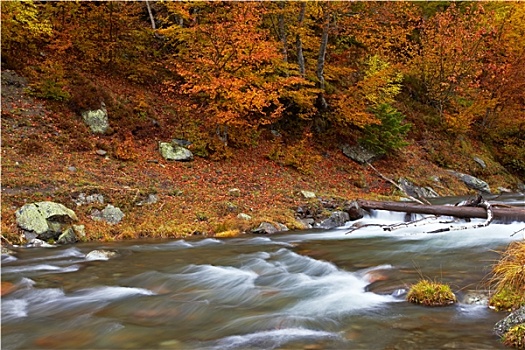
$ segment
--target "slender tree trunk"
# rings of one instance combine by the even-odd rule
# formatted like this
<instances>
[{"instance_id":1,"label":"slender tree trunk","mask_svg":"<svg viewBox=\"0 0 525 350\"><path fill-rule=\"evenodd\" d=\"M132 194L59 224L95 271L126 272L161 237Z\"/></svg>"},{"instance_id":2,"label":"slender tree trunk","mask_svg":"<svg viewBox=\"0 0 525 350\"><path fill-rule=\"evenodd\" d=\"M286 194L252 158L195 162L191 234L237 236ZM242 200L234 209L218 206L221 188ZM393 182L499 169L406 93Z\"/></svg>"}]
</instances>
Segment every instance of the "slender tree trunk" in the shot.
<instances>
[{"instance_id":1,"label":"slender tree trunk","mask_svg":"<svg viewBox=\"0 0 525 350\"><path fill-rule=\"evenodd\" d=\"M323 18L324 25L321 39L321 43L318 58L316 74L319 81L319 88L324 91L325 87L324 71L326 52L327 51L328 37L330 25L330 18L331 14L326 5L324 9L325 12ZM319 101L322 109L326 109L328 106L322 91L319 96Z\"/></svg>"},{"instance_id":2,"label":"slender tree trunk","mask_svg":"<svg viewBox=\"0 0 525 350\"><path fill-rule=\"evenodd\" d=\"M156 30L156 26L153 14L148 0L145 1L147 8L151 24L153 30Z\"/></svg>"},{"instance_id":3,"label":"slender tree trunk","mask_svg":"<svg viewBox=\"0 0 525 350\"><path fill-rule=\"evenodd\" d=\"M282 44L282 50L283 60L284 62L288 62L287 34L286 32L284 16L282 10L284 10L285 5L285 1L281 1L279 4L279 7L281 10L278 17L279 32L279 36Z\"/></svg>"},{"instance_id":4,"label":"slender tree trunk","mask_svg":"<svg viewBox=\"0 0 525 350\"><path fill-rule=\"evenodd\" d=\"M305 77L305 61L303 51L302 42L301 38L300 33L297 33L296 38L296 43L297 57L300 73L303 78ZM305 15L306 3L307 2L302 2L300 11L298 19L298 24L299 29L301 29L303 25Z\"/></svg>"}]
</instances>

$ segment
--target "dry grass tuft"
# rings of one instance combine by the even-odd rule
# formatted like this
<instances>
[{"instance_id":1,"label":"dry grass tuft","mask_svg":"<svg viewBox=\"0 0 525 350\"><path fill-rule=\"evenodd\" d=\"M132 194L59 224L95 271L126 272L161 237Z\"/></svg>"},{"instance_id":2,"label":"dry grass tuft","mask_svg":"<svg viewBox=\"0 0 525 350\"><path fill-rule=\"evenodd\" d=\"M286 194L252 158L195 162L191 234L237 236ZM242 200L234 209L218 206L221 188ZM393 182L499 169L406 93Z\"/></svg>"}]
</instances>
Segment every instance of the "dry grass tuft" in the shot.
<instances>
[{"instance_id":1,"label":"dry grass tuft","mask_svg":"<svg viewBox=\"0 0 525 350\"><path fill-rule=\"evenodd\" d=\"M492 268L493 276L489 282L493 286L494 292L490 300L490 306L498 310L513 310L525 305L525 242L512 242L502 254L500 261Z\"/></svg>"}]
</instances>

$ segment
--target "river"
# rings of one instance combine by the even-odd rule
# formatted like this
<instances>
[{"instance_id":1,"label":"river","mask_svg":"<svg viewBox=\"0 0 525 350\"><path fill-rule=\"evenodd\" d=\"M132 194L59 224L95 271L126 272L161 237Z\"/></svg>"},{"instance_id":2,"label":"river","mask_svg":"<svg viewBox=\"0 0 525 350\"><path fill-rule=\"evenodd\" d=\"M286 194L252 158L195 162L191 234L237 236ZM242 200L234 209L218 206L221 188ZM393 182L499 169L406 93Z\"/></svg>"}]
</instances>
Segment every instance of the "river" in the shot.
<instances>
[{"instance_id":1,"label":"river","mask_svg":"<svg viewBox=\"0 0 525 350\"><path fill-rule=\"evenodd\" d=\"M313 230L265 236L248 235L227 239L202 238L198 239L125 241L108 243L88 243L52 248L19 249L15 258L2 254L2 280L16 284L19 290L2 297L2 349L401 349L506 349L492 333L492 326L506 314L497 313L484 306L461 302L449 307L431 308L410 304L404 301L406 289L422 277L450 284L460 300L473 291L485 291L491 267L498 260L498 255L511 241L523 239L522 233L512 236L524 223L493 223L486 228L430 234L426 233L440 224L404 228L389 232L375 226L362 228L347 235L350 223L344 227L328 230ZM361 223L396 223L404 220L404 214L377 211L362 219ZM87 261L86 254L95 249L115 250L119 256L106 261ZM522 196L508 196L504 203L523 204Z\"/></svg>"}]
</instances>

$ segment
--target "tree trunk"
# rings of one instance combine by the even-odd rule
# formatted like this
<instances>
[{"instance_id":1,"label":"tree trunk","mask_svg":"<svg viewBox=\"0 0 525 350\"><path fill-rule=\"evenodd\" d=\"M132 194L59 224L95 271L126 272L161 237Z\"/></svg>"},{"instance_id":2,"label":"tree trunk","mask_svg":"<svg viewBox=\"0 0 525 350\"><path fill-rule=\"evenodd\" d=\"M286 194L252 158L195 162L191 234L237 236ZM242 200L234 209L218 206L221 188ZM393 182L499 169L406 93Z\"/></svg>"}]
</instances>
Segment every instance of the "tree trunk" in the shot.
<instances>
[{"instance_id":1,"label":"tree trunk","mask_svg":"<svg viewBox=\"0 0 525 350\"><path fill-rule=\"evenodd\" d=\"M297 33L296 37L296 41L297 59L301 76L301 77L305 78L305 61L303 51L302 42L301 38L300 33ZM300 11L298 19L298 26L299 30L302 28L305 16L306 2L302 2Z\"/></svg>"},{"instance_id":2,"label":"tree trunk","mask_svg":"<svg viewBox=\"0 0 525 350\"><path fill-rule=\"evenodd\" d=\"M327 4L325 4L324 11L323 20L324 24L319 53L318 58L316 74L319 81L319 88L322 90L319 95L318 99L321 109L327 109L328 106L323 94L325 87L324 71L326 52L327 51L328 37L330 25L330 12Z\"/></svg>"},{"instance_id":3,"label":"tree trunk","mask_svg":"<svg viewBox=\"0 0 525 350\"><path fill-rule=\"evenodd\" d=\"M330 14L329 10L325 7L325 12L323 18L324 25L321 39L321 43L318 57L317 68L316 73L319 80L319 88L324 90L325 86L324 71L325 60L327 48L330 22Z\"/></svg>"},{"instance_id":4,"label":"tree trunk","mask_svg":"<svg viewBox=\"0 0 525 350\"><path fill-rule=\"evenodd\" d=\"M358 200L357 203L363 209L368 210L372 209L377 210L385 210L410 213L425 214L442 215L466 218L487 218L487 211L481 207L456 206L434 205L423 205L411 203L395 202L386 202L376 201ZM515 207L506 208L492 207L495 220L500 220L506 222L518 221L525 222L525 208Z\"/></svg>"},{"instance_id":5,"label":"tree trunk","mask_svg":"<svg viewBox=\"0 0 525 350\"><path fill-rule=\"evenodd\" d=\"M284 62L288 62L287 34L286 31L284 17L283 11L285 6L285 3L286 2L282 1L279 3L279 7L281 10L278 17L279 30L279 34L282 45L282 50L283 60Z\"/></svg>"},{"instance_id":6,"label":"tree trunk","mask_svg":"<svg viewBox=\"0 0 525 350\"><path fill-rule=\"evenodd\" d=\"M145 1L147 8L147 9L151 24L153 30L156 30L156 26L153 14L148 0Z\"/></svg>"}]
</instances>

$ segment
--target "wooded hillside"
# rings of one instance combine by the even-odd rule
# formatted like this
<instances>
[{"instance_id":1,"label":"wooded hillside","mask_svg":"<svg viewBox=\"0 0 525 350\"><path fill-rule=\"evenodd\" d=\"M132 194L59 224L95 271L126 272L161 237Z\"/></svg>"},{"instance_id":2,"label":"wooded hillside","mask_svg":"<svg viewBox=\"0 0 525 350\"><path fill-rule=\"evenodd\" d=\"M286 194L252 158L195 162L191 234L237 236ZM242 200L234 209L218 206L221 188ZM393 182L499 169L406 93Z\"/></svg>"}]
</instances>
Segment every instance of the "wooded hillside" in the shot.
<instances>
[{"instance_id":1,"label":"wooded hillside","mask_svg":"<svg viewBox=\"0 0 525 350\"><path fill-rule=\"evenodd\" d=\"M199 132L203 155L213 152L226 153L225 147L253 143L262 128L267 127L302 138L310 137L330 142L359 141L385 154L404 146L407 133L416 141L424 139L426 131L460 137L467 135L481 140L507 168L518 174L525 175L525 149L523 139L525 127L525 54L525 4L518 2L485 3L417 2L50 2L19 2L2 2L2 60L6 67L18 68L34 79L32 92L37 96L66 103L73 109L97 108L103 100L119 123L117 132L128 131L138 137L148 137L141 119L155 117L151 106L139 96L128 97L111 95L96 81L116 77L162 92L165 99L182 109L197 111L190 119L173 121ZM132 109L135 116L124 116Z\"/></svg>"}]
</instances>

